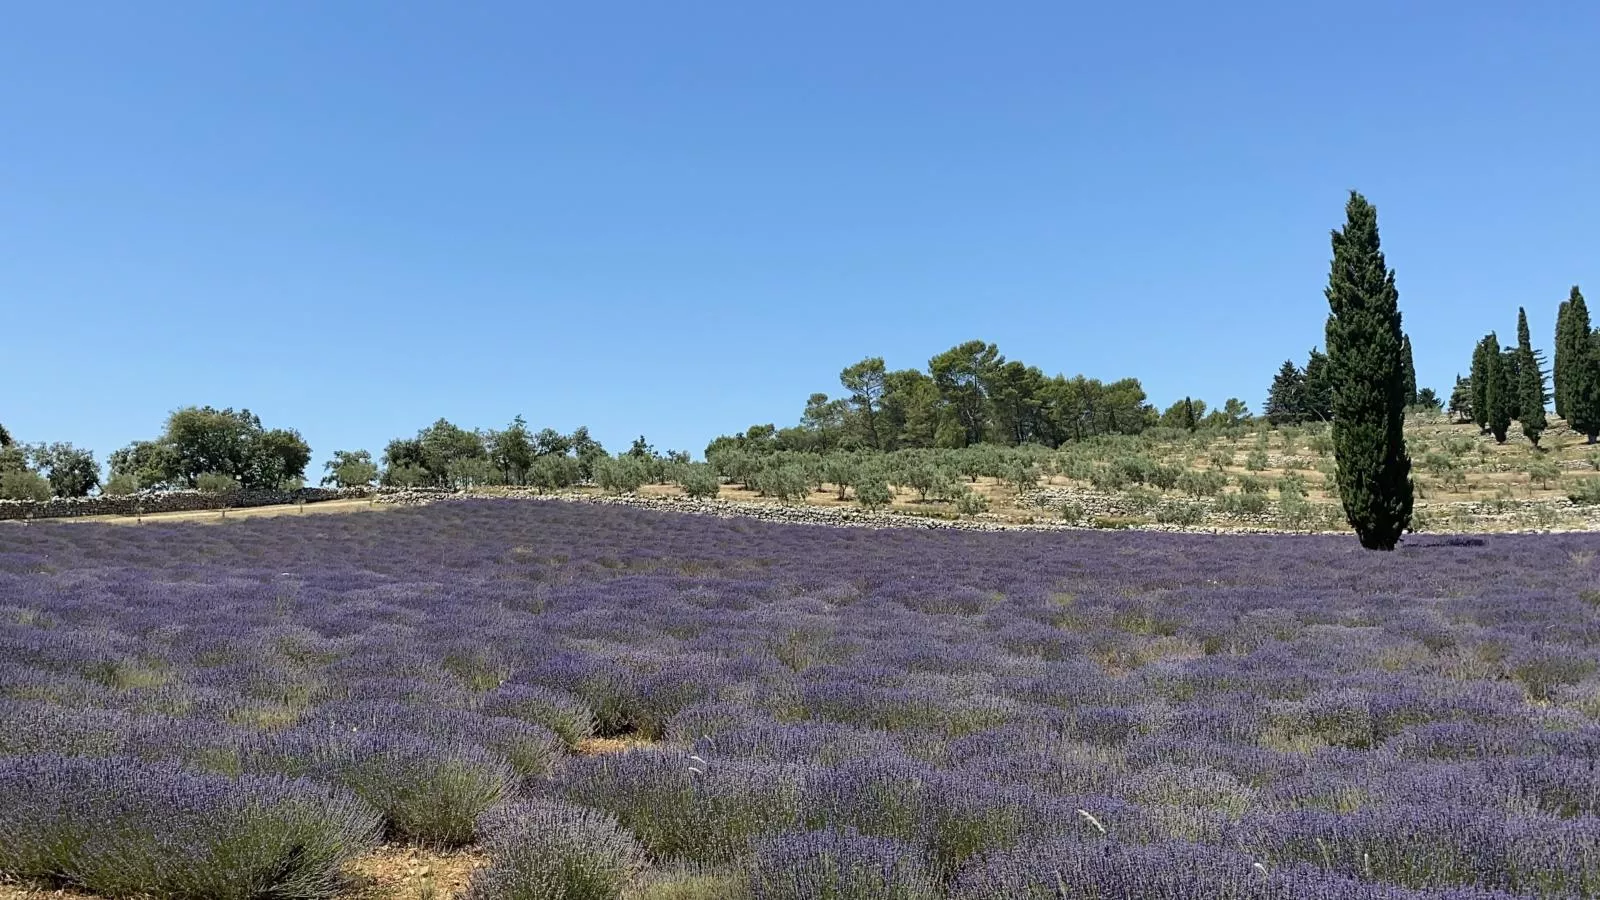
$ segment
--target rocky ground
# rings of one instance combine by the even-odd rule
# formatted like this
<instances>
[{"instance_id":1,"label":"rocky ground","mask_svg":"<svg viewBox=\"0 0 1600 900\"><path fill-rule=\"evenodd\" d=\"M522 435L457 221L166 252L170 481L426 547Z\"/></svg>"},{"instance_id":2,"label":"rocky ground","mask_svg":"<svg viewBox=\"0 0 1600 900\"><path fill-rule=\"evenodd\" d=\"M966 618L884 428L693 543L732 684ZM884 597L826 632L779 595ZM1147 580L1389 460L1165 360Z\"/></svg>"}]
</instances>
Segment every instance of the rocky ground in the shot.
<instances>
[{"instance_id":1,"label":"rocky ground","mask_svg":"<svg viewBox=\"0 0 1600 900\"><path fill-rule=\"evenodd\" d=\"M1308 504L1315 512L1298 525L1286 524L1276 511L1250 515L1208 512L1203 520L1189 524L1151 520L1148 508L1121 496L1043 487L1018 499L1018 509L1034 510L1033 516L996 513L957 516L940 511L921 514L850 507L724 499L698 499L669 495L607 495L579 490L545 495L526 490L504 489L482 492L398 491L379 496L377 503L412 505L463 499L488 499L599 503L727 518L744 517L767 521L850 527L948 528L968 531L1130 529L1196 533L1315 533L1345 530L1338 508L1326 503ZM1577 505L1566 499L1482 500L1434 503L1425 508L1419 533L1543 533L1600 531L1600 507Z\"/></svg>"}]
</instances>

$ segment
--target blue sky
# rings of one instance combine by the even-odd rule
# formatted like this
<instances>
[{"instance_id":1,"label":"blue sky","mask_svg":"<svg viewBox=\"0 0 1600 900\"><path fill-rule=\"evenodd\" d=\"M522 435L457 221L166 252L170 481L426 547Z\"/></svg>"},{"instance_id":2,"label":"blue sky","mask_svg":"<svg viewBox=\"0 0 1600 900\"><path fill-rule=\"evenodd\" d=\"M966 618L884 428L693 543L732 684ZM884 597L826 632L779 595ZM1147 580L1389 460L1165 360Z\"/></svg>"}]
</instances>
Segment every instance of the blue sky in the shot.
<instances>
[{"instance_id":1,"label":"blue sky","mask_svg":"<svg viewBox=\"0 0 1600 900\"><path fill-rule=\"evenodd\" d=\"M1479 334L1514 335L1516 306L1528 306L1537 345L1549 346L1556 306L1573 282L1600 287L1600 69L1593 57L1600 5L1577 3L743 3L208 3L13 4L0 31L0 280L4 328L0 418L20 440L66 440L106 452L157 431L167 411L186 404L250 406L271 426L300 428L321 462L333 448L373 448L443 416L465 426L501 426L514 415L565 430L584 423L614 450L642 431L658 447L700 450L711 436L759 421L794 422L809 392L837 392L837 371L868 354L907 367L976 337L1050 373L1141 377L1153 401L1241 396L1258 408L1275 366L1321 342L1329 242L1351 187L1375 202L1422 383L1446 392Z\"/></svg>"}]
</instances>

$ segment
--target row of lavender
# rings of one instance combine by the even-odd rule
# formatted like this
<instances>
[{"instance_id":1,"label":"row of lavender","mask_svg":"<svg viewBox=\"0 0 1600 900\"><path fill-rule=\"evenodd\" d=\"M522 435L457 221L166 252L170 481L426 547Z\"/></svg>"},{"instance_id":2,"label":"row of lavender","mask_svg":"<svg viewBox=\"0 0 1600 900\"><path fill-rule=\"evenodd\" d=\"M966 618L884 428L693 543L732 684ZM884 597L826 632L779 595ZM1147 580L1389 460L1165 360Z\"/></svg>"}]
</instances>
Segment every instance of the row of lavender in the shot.
<instances>
[{"instance_id":1,"label":"row of lavender","mask_svg":"<svg viewBox=\"0 0 1600 900\"><path fill-rule=\"evenodd\" d=\"M479 501L359 516L126 529L81 525L7 529L0 537L0 872L72 882L112 895L320 897L338 891L340 865L381 839L448 845L482 842L495 860L473 883L477 898L611 896L688 865L756 898L1283 898L1600 897L1600 630L1594 540L1580 535L1416 542L1391 555L1366 554L1344 538L832 530L559 503ZM610 756L576 756L572 749L594 734L648 737L656 746Z\"/></svg>"}]
</instances>

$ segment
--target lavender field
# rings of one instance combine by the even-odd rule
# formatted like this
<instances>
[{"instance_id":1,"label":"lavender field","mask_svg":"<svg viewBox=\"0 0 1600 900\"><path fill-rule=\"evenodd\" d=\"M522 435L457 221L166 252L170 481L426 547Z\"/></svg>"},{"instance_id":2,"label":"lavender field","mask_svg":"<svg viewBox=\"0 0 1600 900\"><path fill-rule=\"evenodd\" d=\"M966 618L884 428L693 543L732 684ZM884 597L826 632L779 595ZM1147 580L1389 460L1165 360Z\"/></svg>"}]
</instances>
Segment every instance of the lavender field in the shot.
<instances>
[{"instance_id":1,"label":"lavender field","mask_svg":"<svg viewBox=\"0 0 1600 900\"><path fill-rule=\"evenodd\" d=\"M345 865L380 842L476 847L490 858L468 888L474 899L652 897L1134 900L1138 898L1393 898L1600 897L1600 539L1590 536L1414 537L1395 554L1364 553L1347 537L1214 537L1102 532L989 534L787 526L558 502L474 501L379 513L172 526L37 525L0 530L0 875L114 896L284 898L339 896ZM643 745L620 753L580 753L594 736L628 736Z\"/></svg>"}]
</instances>

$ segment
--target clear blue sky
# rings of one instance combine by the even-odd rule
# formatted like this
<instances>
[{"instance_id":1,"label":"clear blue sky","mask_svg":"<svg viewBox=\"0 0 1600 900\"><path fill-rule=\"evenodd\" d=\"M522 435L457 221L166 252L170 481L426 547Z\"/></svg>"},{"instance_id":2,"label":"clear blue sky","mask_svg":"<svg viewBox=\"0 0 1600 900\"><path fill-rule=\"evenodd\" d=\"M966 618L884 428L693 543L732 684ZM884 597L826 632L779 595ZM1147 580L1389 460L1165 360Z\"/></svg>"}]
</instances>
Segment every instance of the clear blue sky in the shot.
<instances>
[{"instance_id":1,"label":"clear blue sky","mask_svg":"<svg viewBox=\"0 0 1600 900\"><path fill-rule=\"evenodd\" d=\"M70 440L99 454L157 431L167 411L185 404L241 405L306 434L319 465L333 448L372 448L444 416L464 426L501 426L516 414L566 430L585 422L613 450L642 431L659 448L702 449L711 436L759 421L794 422L809 392L837 392L837 371L868 354L909 367L960 341L979 337L1050 373L1141 377L1153 401L1241 396L1258 408L1276 364L1321 342L1329 243L1350 187L1376 203L1422 383L1446 392L1481 333L1514 336L1516 306L1528 305L1537 345L1549 347L1555 308L1575 281L1600 296L1600 5L1580 2L1152 3L595 3L207 2L10 4L0 34L0 295L4 331L0 418L20 440Z\"/></svg>"}]
</instances>

